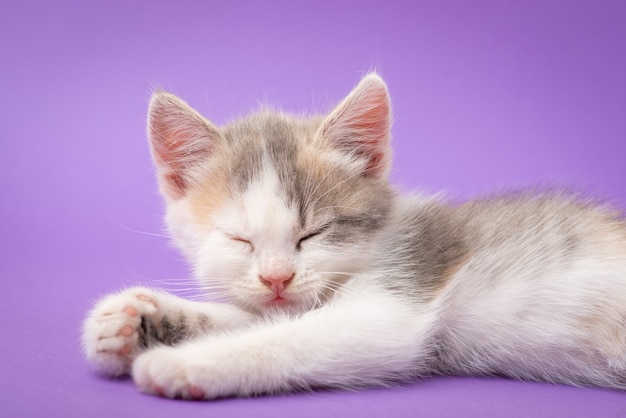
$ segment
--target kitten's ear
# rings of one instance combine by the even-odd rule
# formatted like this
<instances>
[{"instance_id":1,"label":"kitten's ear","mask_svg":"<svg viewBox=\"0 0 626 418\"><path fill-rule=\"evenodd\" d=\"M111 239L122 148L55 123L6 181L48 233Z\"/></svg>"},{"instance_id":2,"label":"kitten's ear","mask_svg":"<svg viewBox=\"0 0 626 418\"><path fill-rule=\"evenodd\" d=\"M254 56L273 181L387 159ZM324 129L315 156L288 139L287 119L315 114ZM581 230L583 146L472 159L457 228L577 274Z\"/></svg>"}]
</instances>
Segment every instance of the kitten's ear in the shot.
<instances>
[{"instance_id":1,"label":"kitten's ear","mask_svg":"<svg viewBox=\"0 0 626 418\"><path fill-rule=\"evenodd\" d=\"M349 162L357 165L364 175L385 178L389 172L391 160L390 134L391 122L391 107L387 88L381 77L373 73L366 75L347 97L339 104L323 122L317 134L319 140L337 150L345 157L349 158Z\"/></svg>"},{"instance_id":2,"label":"kitten's ear","mask_svg":"<svg viewBox=\"0 0 626 418\"><path fill-rule=\"evenodd\" d=\"M219 130L183 101L175 96L164 91L158 91L153 94L150 102L148 116L148 134L151 145L152 154L157 167L157 173L162 193L168 198L175 199L183 197L204 163L213 152L217 142L222 138Z\"/></svg>"}]
</instances>

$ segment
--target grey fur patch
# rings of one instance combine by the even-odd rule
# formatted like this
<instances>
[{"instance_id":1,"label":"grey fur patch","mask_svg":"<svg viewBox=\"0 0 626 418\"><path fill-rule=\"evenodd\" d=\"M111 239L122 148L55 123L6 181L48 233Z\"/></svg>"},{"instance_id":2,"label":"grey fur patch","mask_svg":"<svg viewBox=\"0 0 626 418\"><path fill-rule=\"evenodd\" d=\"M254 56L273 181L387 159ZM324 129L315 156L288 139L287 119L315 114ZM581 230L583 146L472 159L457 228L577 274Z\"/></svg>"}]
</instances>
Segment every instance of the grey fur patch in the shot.
<instances>
[{"instance_id":1,"label":"grey fur patch","mask_svg":"<svg viewBox=\"0 0 626 418\"><path fill-rule=\"evenodd\" d=\"M225 135L229 144L230 161L229 166L229 173L235 187L241 192L245 191L251 183L260 173L265 163L269 163L275 168L284 192L288 204L298 200L302 182L302 175L296 166L296 162L302 140L307 138L314 130L314 126L310 121L287 117L275 112L266 111L251 115L244 119L234 122L225 129Z\"/></svg>"},{"instance_id":2,"label":"grey fur patch","mask_svg":"<svg viewBox=\"0 0 626 418\"><path fill-rule=\"evenodd\" d=\"M198 324L198 328L203 331L206 331L211 329L213 325L212 322L208 316L203 314L199 314L197 320Z\"/></svg>"},{"instance_id":3,"label":"grey fur patch","mask_svg":"<svg viewBox=\"0 0 626 418\"><path fill-rule=\"evenodd\" d=\"M263 160L263 153L261 145L258 141L254 141L257 135L252 135L244 141L239 140L241 134L236 129L227 131L226 136L232 150L233 155L230 159L228 169L230 178L232 183L240 192L246 189L255 177L260 173Z\"/></svg>"},{"instance_id":4,"label":"grey fur patch","mask_svg":"<svg viewBox=\"0 0 626 418\"><path fill-rule=\"evenodd\" d=\"M321 118L299 118L268 111L264 111L249 116L226 127L224 135L227 139L230 154L229 173L233 187L242 193L260 173L264 164L270 164L278 176L285 204L297 211L301 230L317 224L323 219L332 226L328 229L327 242L338 245L359 239L367 239L365 235L373 232L383 226L390 209L393 193L385 181L364 176L355 176L342 167L333 166L323 159L324 149L317 150L319 161L311 164L326 168L326 172L316 172L313 167L304 165L302 156L305 152L310 158L315 133L321 122Z\"/></svg>"},{"instance_id":5,"label":"grey fur patch","mask_svg":"<svg viewBox=\"0 0 626 418\"><path fill-rule=\"evenodd\" d=\"M419 209L406 213L397 224L397 229L393 231L385 249L385 254L394 254L399 268L392 269L396 274L392 274L386 282L387 287L391 290L410 295L419 300L426 301L431 299L446 283L449 276L469 258L469 246L464 233L465 222L459 218L453 209L438 202L433 202Z\"/></svg>"},{"instance_id":6,"label":"grey fur patch","mask_svg":"<svg viewBox=\"0 0 626 418\"><path fill-rule=\"evenodd\" d=\"M520 273L525 277L534 277L552 266L562 266L574 262L596 245L597 227L626 231L624 223L616 214L599 205L557 192L547 193L514 193L471 201L460 206L454 206L446 203L434 202L411 209L394 223L394 229L390 233L391 238L381 252L394 255L396 268L391 269L386 282L389 289L408 294L421 301L429 301L459 268L464 266L471 277L481 277L481 287Z\"/></svg>"},{"instance_id":7,"label":"grey fur patch","mask_svg":"<svg viewBox=\"0 0 626 418\"><path fill-rule=\"evenodd\" d=\"M458 211L460 216L466 220L468 237L477 254L471 265L473 269L480 270L482 277L501 277L508 271L517 267L523 268L529 273L542 271L548 266L572 262L580 257L580 253L589 246L591 237L598 225L609 225L611 215L597 205L558 192L537 194L526 192L486 198L474 201L460 207Z\"/></svg>"},{"instance_id":8,"label":"grey fur patch","mask_svg":"<svg viewBox=\"0 0 626 418\"><path fill-rule=\"evenodd\" d=\"M156 322L146 317L141 317L141 330L140 335L141 345L146 348L158 344L174 345L190 337L192 333L190 326L186 317L182 313L177 317L167 316L163 316L160 321Z\"/></svg>"}]
</instances>

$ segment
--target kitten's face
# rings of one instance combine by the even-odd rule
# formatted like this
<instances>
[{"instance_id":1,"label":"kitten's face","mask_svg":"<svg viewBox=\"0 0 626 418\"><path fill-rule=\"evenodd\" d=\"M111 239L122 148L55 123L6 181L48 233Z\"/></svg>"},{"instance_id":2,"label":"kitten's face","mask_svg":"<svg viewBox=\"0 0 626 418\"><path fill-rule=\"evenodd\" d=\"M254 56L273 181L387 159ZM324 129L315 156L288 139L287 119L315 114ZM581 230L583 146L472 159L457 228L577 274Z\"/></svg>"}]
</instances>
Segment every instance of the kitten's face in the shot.
<instances>
[{"instance_id":1,"label":"kitten's face","mask_svg":"<svg viewBox=\"0 0 626 418\"><path fill-rule=\"evenodd\" d=\"M377 76L368 76L328 118L296 118L267 111L255 114L218 129L171 95L157 92L151 105L149 128L162 189L167 199L167 221L176 242L190 260L201 283L207 290L254 311L298 313L325 303L349 276L366 266L371 257L371 240L384 224L390 207L392 194L386 180L389 157L389 105L385 86Z\"/></svg>"}]
</instances>

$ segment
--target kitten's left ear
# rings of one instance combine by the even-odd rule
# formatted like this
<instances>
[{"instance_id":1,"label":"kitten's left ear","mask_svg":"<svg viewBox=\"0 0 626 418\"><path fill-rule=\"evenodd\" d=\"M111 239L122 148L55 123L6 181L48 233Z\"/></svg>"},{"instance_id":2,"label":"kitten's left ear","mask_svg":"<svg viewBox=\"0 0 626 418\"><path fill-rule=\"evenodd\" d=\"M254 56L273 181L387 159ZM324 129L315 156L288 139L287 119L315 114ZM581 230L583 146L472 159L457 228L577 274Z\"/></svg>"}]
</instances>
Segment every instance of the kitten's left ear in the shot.
<instances>
[{"instance_id":1,"label":"kitten's left ear","mask_svg":"<svg viewBox=\"0 0 626 418\"><path fill-rule=\"evenodd\" d=\"M391 107L387 87L381 77L374 73L367 74L347 97L339 104L323 122L317 133L317 138L324 144L330 145L332 149L339 151L351 164L356 165L363 175L383 178L387 177L391 162L391 149L390 145L391 133Z\"/></svg>"},{"instance_id":2,"label":"kitten's left ear","mask_svg":"<svg viewBox=\"0 0 626 418\"><path fill-rule=\"evenodd\" d=\"M148 115L148 131L153 157L157 167L157 174L161 190L165 197L176 200L183 197L192 186L199 171L208 164L209 158L215 151L222 138L219 130L183 101L177 97L164 91L158 91L153 94L150 104Z\"/></svg>"}]
</instances>

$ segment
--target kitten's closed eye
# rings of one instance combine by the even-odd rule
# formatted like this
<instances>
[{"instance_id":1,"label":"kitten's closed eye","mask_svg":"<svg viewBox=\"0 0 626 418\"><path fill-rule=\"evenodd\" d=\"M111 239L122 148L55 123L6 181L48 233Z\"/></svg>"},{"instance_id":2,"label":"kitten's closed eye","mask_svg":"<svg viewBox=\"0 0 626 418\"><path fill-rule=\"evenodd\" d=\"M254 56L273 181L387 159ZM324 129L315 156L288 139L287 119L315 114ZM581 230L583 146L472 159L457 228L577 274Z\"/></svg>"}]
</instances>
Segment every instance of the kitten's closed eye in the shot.
<instances>
[{"instance_id":1,"label":"kitten's closed eye","mask_svg":"<svg viewBox=\"0 0 626 418\"><path fill-rule=\"evenodd\" d=\"M304 242L323 233L328 227L328 225L326 225L306 234L299 239L296 245L297 250L300 250L303 243Z\"/></svg>"},{"instance_id":2,"label":"kitten's closed eye","mask_svg":"<svg viewBox=\"0 0 626 418\"><path fill-rule=\"evenodd\" d=\"M254 252L254 246L251 241L240 237L231 237L231 240L238 242L242 244L248 248L251 252Z\"/></svg>"}]
</instances>

